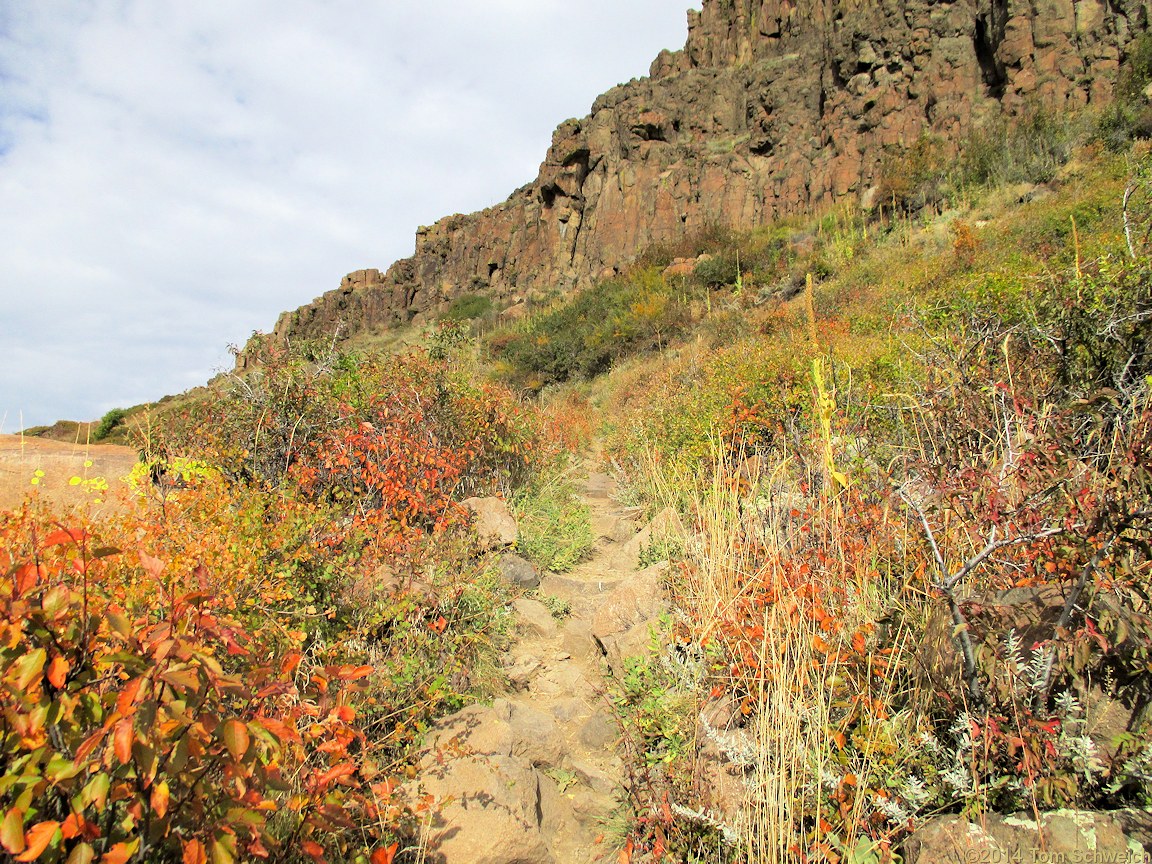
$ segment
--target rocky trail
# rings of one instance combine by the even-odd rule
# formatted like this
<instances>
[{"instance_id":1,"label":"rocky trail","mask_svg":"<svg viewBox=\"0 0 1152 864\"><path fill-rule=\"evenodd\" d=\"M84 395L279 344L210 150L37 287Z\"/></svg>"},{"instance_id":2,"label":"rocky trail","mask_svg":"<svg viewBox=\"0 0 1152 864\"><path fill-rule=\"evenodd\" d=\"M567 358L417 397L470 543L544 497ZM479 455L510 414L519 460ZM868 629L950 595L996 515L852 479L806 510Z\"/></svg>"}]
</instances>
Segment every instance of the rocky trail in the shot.
<instances>
[{"instance_id":1,"label":"rocky trail","mask_svg":"<svg viewBox=\"0 0 1152 864\"><path fill-rule=\"evenodd\" d=\"M523 597L515 601L516 637L504 660L511 691L488 706L473 705L442 721L431 735L420 768L423 791L442 804L425 836L430 860L453 864L564 864L615 860L616 852L606 824L624 794L624 766L616 752L620 732L605 695L605 676L620 668L623 659L647 650L650 625L665 608L660 587L664 562L642 569L637 564L653 526L638 530L636 511L620 506L614 498L615 484L607 475L591 472L584 483L584 499L589 507L597 540L591 559L565 575L547 574L540 583L536 597L556 598L570 606L569 614L557 618L542 600Z\"/></svg>"}]
</instances>

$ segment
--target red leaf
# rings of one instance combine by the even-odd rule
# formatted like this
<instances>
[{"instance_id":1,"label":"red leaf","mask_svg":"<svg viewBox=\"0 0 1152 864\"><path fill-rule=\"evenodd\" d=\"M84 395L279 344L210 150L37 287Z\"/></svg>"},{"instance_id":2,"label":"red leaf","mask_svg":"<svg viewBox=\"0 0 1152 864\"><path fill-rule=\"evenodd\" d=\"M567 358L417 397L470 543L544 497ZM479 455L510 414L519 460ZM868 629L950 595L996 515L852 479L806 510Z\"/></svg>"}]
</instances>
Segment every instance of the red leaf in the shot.
<instances>
[{"instance_id":1,"label":"red leaf","mask_svg":"<svg viewBox=\"0 0 1152 864\"><path fill-rule=\"evenodd\" d=\"M14 860L21 862L33 861L41 855L51 842L59 828L59 823L54 821L46 821L33 826L27 833L25 837L26 850L20 855Z\"/></svg>"},{"instance_id":2,"label":"red leaf","mask_svg":"<svg viewBox=\"0 0 1152 864\"><path fill-rule=\"evenodd\" d=\"M74 543L78 544L90 536L84 529L78 528L73 529L61 529L53 532L46 537L43 544L43 548Z\"/></svg>"},{"instance_id":3,"label":"red leaf","mask_svg":"<svg viewBox=\"0 0 1152 864\"><path fill-rule=\"evenodd\" d=\"M373 852L370 860L370 864L392 864L395 856L398 850L398 843L394 843L386 848L379 848Z\"/></svg>"}]
</instances>

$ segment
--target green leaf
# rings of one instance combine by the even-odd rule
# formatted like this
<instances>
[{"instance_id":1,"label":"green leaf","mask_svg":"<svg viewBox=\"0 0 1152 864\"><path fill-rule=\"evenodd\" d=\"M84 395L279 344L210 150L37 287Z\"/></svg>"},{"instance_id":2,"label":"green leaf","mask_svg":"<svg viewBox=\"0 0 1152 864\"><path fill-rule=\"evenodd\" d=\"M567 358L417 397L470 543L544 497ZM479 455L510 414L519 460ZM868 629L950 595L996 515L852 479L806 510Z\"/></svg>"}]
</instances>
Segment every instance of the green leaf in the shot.
<instances>
[{"instance_id":1,"label":"green leaf","mask_svg":"<svg viewBox=\"0 0 1152 864\"><path fill-rule=\"evenodd\" d=\"M235 838L225 834L223 837L215 838L210 842L210 852L212 864L232 864L235 860Z\"/></svg>"},{"instance_id":2,"label":"green leaf","mask_svg":"<svg viewBox=\"0 0 1152 864\"><path fill-rule=\"evenodd\" d=\"M95 775L80 794L85 806L94 805L99 812L103 812L111 785L111 779L109 775L102 773Z\"/></svg>"},{"instance_id":3,"label":"green leaf","mask_svg":"<svg viewBox=\"0 0 1152 864\"><path fill-rule=\"evenodd\" d=\"M52 783L56 784L74 777L81 772L81 767L64 757L56 755L48 763L43 775Z\"/></svg>"},{"instance_id":4,"label":"green leaf","mask_svg":"<svg viewBox=\"0 0 1152 864\"><path fill-rule=\"evenodd\" d=\"M44 648L38 648L26 655L11 666L11 673L14 677L13 682L17 690L28 690L34 681L38 681L42 673L43 668L47 660L47 654Z\"/></svg>"},{"instance_id":5,"label":"green leaf","mask_svg":"<svg viewBox=\"0 0 1152 864\"><path fill-rule=\"evenodd\" d=\"M25 847L23 825L23 812L16 808L12 808L7 813L0 826L0 843L9 853L17 854L23 851Z\"/></svg>"}]
</instances>

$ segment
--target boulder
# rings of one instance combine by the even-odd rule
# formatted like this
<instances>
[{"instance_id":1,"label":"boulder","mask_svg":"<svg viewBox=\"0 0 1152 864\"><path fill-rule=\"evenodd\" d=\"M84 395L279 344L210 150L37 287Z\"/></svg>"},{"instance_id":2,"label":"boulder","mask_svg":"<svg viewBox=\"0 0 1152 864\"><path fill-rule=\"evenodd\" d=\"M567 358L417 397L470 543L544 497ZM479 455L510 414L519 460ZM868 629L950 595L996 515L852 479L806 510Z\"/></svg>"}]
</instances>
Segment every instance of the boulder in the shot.
<instances>
[{"instance_id":1,"label":"boulder","mask_svg":"<svg viewBox=\"0 0 1152 864\"><path fill-rule=\"evenodd\" d=\"M430 825L425 829L423 839L434 856L429 859L451 864L556 864L541 831L539 776L532 768L511 756L458 756L440 763L434 762L421 765L422 791L440 804Z\"/></svg>"},{"instance_id":2,"label":"boulder","mask_svg":"<svg viewBox=\"0 0 1152 864\"><path fill-rule=\"evenodd\" d=\"M1030 815L1014 816L988 814L975 824L958 815L933 818L904 841L904 859L907 864L949 864L966 861L996 862L1089 861L1147 861L1146 850L1152 849L1152 835L1149 831L1148 816L1125 811L1114 813L1095 813L1064 810L1041 814L1038 821Z\"/></svg>"},{"instance_id":3,"label":"boulder","mask_svg":"<svg viewBox=\"0 0 1152 864\"><path fill-rule=\"evenodd\" d=\"M661 562L636 573L625 579L603 597L593 617L591 628L593 636L602 641L606 637L626 633L637 625L645 625L667 610L667 603L663 595L663 575L668 567L667 562Z\"/></svg>"},{"instance_id":4,"label":"boulder","mask_svg":"<svg viewBox=\"0 0 1152 864\"><path fill-rule=\"evenodd\" d=\"M508 553L501 556L499 566L501 574L505 581L514 586L523 589L534 589L540 584L540 572L533 564L524 558L513 553Z\"/></svg>"},{"instance_id":5,"label":"boulder","mask_svg":"<svg viewBox=\"0 0 1152 864\"><path fill-rule=\"evenodd\" d=\"M494 549L513 545L518 538L518 526L505 501L494 497L470 497L461 503L473 513L473 527L484 549Z\"/></svg>"}]
</instances>

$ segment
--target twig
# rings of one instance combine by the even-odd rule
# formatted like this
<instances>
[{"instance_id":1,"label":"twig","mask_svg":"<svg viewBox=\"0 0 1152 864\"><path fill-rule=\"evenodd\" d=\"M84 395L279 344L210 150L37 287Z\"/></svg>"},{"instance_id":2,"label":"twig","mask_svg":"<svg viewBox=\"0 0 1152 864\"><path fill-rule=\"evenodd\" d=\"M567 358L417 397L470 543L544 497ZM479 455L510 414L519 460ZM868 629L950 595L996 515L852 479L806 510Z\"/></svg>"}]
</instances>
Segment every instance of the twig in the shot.
<instances>
[{"instance_id":1,"label":"twig","mask_svg":"<svg viewBox=\"0 0 1152 864\"><path fill-rule=\"evenodd\" d=\"M1128 185L1124 192L1122 208L1124 231L1128 250L1131 258L1136 259L1136 253L1134 249L1131 233L1131 226L1128 207L1131 198L1138 187L1133 183Z\"/></svg>"}]
</instances>

